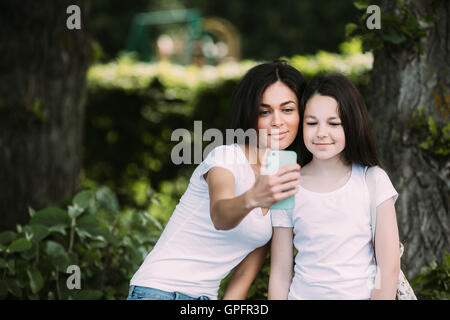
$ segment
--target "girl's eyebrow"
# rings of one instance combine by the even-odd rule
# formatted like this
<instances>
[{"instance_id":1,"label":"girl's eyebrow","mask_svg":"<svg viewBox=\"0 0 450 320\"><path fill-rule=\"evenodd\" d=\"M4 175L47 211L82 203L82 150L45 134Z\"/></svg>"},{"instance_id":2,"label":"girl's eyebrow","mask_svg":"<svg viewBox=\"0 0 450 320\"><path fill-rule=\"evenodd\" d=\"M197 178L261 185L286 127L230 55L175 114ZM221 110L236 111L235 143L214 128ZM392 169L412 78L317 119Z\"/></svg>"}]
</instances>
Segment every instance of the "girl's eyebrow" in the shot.
<instances>
[{"instance_id":1,"label":"girl's eyebrow","mask_svg":"<svg viewBox=\"0 0 450 320\"><path fill-rule=\"evenodd\" d=\"M340 118L338 117L332 116L334 117L329 117L328 120L340 120ZM306 118L304 119L308 118L317 119L316 117L311 115L308 115L304 117Z\"/></svg>"},{"instance_id":2,"label":"girl's eyebrow","mask_svg":"<svg viewBox=\"0 0 450 320\"><path fill-rule=\"evenodd\" d=\"M280 104L280 106L284 106L291 103L296 104L294 101L290 100L289 100L287 101L286 101ZM271 106L267 104L261 103L260 102L260 106L263 107L268 107L270 108Z\"/></svg>"}]
</instances>

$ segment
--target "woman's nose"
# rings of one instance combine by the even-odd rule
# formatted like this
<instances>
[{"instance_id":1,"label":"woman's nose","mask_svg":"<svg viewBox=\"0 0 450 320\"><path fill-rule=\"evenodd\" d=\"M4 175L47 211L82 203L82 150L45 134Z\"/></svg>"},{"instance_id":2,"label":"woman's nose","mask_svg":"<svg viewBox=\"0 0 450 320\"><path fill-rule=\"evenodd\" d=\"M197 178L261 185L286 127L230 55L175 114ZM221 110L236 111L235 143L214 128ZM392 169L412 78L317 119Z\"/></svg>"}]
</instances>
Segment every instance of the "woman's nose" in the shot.
<instances>
[{"instance_id":1,"label":"woman's nose","mask_svg":"<svg viewBox=\"0 0 450 320\"><path fill-rule=\"evenodd\" d=\"M280 126L282 123L282 118L280 114L278 113L280 112L274 112L273 114L272 121L271 125L274 126Z\"/></svg>"}]
</instances>

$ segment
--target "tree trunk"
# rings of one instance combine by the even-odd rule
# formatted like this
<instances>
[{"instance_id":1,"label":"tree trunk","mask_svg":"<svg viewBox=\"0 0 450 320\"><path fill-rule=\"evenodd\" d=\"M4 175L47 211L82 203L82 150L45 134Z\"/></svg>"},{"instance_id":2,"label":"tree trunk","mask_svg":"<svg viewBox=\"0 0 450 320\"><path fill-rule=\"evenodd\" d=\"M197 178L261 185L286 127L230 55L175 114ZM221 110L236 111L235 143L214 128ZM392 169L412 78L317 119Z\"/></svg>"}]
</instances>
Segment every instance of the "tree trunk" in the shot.
<instances>
[{"instance_id":1,"label":"tree trunk","mask_svg":"<svg viewBox=\"0 0 450 320\"><path fill-rule=\"evenodd\" d=\"M29 220L28 206L38 209L45 205L55 204L73 194L77 188L80 170L83 120L84 115L86 72L90 57L90 45L85 23L87 22L88 0L74 1L63 0L53 1L39 1L27 0L18 2L9 0L0 2L0 229L12 228ZM66 20L72 15L65 12L70 4L77 4L81 10L81 29L68 30Z\"/></svg>"},{"instance_id":2,"label":"tree trunk","mask_svg":"<svg viewBox=\"0 0 450 320\"><path fill-rule=\"evenodd\" d=\"M424 52L420 53L414 46L403 44L397 51L384 48L374 51L374 63L372 71L372 79L373 93L368 103L374 122L380 156L395 187L400 194L396 206L400 238L405 246L405 252L402 258L402 264L410 277L419 272L421 267L427 265L432 261L442 261L445 251L450 252L449 183L450 164L448 155L440 155L419 146L428 134L428 126L422 126L421 133L413 130L412 116L417 108L423 108L423 116L425 123L430 115L440 127L448 123L448 117L450 98L450 76L449 72L450 52L450 2L444 0L431 2L426 0L406 0L405 4L409 7L419 22L423 22L423 17L427 14L432 14L435 19L434 24L419 41ZM396 1L385 1L381 12L399 13L391 5ZM448 149L448 138L445 143Z\"/></svg>"}]
</instances>

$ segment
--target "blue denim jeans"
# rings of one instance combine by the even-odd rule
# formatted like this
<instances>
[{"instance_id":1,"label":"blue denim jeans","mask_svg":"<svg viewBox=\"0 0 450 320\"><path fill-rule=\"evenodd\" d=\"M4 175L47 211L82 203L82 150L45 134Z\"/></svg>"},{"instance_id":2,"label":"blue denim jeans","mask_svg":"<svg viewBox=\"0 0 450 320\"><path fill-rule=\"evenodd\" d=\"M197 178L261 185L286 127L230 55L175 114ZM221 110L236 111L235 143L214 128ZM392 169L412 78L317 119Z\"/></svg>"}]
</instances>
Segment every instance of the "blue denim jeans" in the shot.
<instances>
[{"instance_id":1,"label":"blue denim jeans","mask_svg":"<svg viewBox=\"0 0 450 320\"><path fill-rule=\"evenodd\" d=\"M197 298L192 297L178 292L169 292L153 288L147 287L130 285L129 294L126 300L211 300L205 296L201 296Z\"/></svg>"}]
</instances>

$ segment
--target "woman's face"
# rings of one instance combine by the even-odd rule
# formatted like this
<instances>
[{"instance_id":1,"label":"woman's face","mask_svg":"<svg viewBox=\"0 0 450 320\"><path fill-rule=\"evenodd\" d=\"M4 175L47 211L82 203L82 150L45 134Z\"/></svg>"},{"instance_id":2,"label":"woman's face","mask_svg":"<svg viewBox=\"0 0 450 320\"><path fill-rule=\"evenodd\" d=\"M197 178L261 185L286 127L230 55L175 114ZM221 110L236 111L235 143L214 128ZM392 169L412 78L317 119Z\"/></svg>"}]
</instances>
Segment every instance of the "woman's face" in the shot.
<instances>
[{"instance_id":1,"label":"woman's face","mask_svg":"<svg viewBox=\"0 0 450 320\"><path fill-rule=\"evenodd\" d=\"M262 96L259 108L259 113L257 125L260 147L264 148L268 147L281 150L287 148L294 140L297 134L299 123L298 100L296 95L288 86L281 82L277 81L266 88Z\"/></svg>"},{"instance_id":2,"label":"woman's face","mask_svg":"<svg viewBox=\"0 0 450 320\"><path fill-rule=\"evenodd\" d=\"M306 148L311 152L314 158L324 160L330 159L340 155L345 148L345 135L341 120L338 111L338 102L332 97L315 94L307 101L303 121L303 137Z\"/></svg>"}]
</instances>

